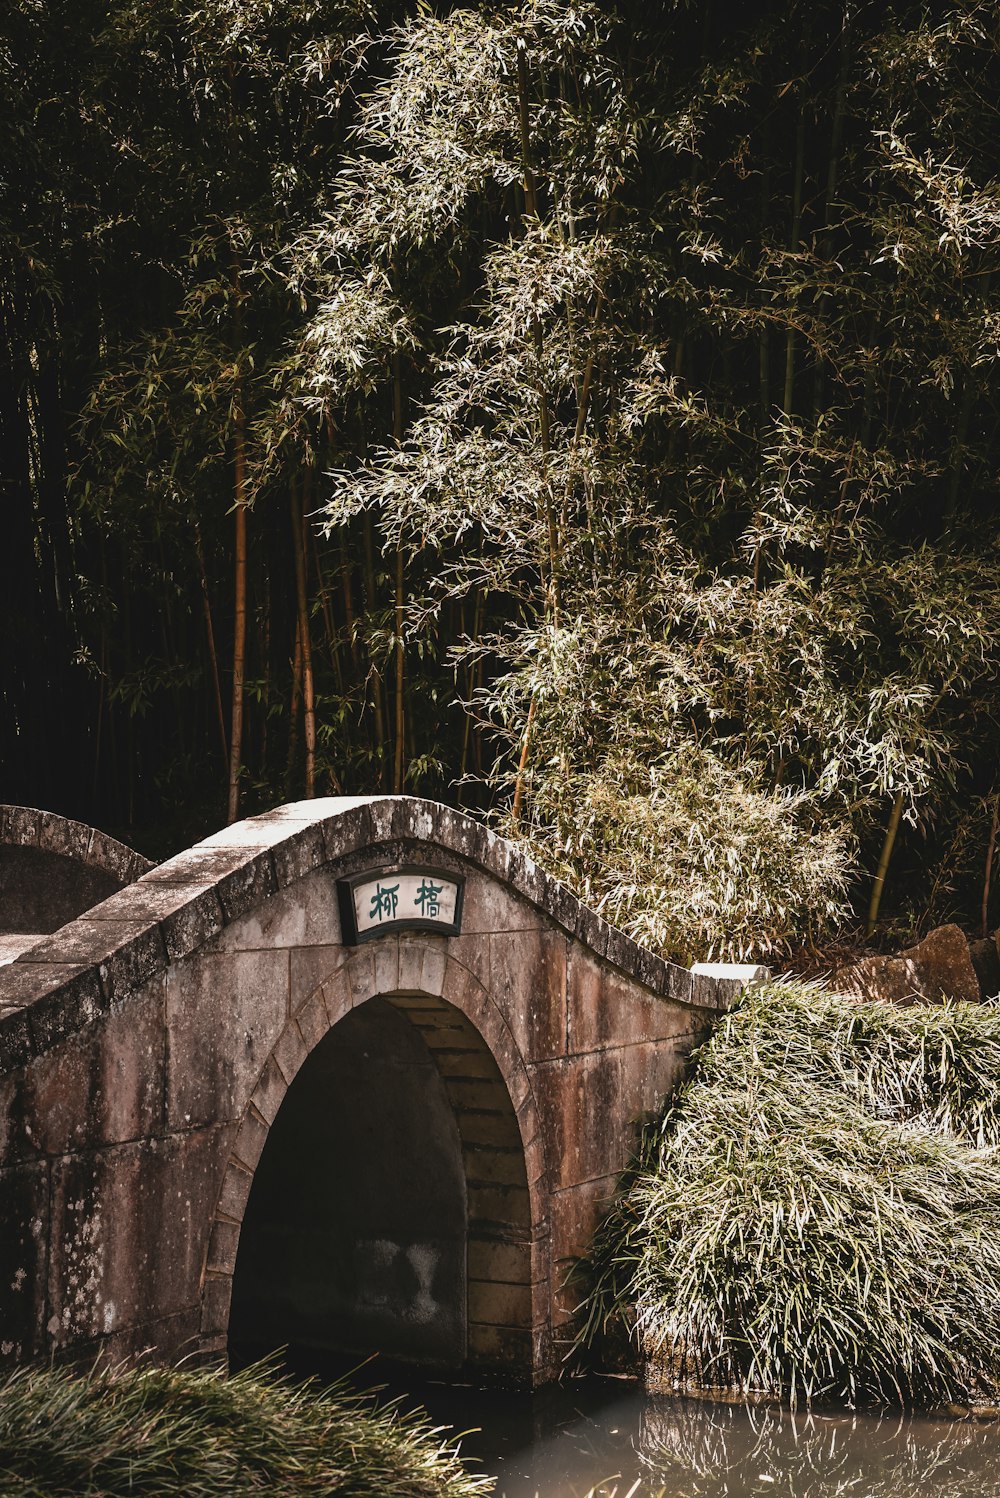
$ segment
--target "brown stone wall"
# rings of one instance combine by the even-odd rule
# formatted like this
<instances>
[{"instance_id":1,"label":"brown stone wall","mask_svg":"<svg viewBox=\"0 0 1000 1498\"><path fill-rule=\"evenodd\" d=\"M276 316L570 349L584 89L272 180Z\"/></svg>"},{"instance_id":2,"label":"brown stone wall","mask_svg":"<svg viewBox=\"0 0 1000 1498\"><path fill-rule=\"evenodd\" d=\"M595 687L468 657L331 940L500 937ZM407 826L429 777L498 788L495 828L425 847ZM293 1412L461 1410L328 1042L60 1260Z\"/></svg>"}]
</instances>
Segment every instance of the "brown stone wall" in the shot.
<instances>
[{"instance_id":1,"label":"brown stone wall","mask_svg":"<svg viewBox=\"0 0 1000 1498\"><path fill-rule=\"evenodd\" d=\"M636 1122L659 1105L734 987L672 969L613 930L501 840L452 811L401 798L372 802L303 803L226 830L141 879L65 930L58 945L34 950L0 972L0 1353L10 1361L59 1354L128 1356L148 1346L162 1356L225 1350L240 1227L268 1131L306 1056L344 1015L376 996L389 999L418 1031L439 1073L458 1128L468 1197L467 1348L472 1371L512 1370L541 1381L556 1370L571 1306L561 1288L567 1257L585 1251L598 1213L628 1157ZM446 866L467 876L462 935L452 938L420 933L383 937L353 949L341 946L335 882L341 875L393 862Z\"/></svg>"}]
</instances>

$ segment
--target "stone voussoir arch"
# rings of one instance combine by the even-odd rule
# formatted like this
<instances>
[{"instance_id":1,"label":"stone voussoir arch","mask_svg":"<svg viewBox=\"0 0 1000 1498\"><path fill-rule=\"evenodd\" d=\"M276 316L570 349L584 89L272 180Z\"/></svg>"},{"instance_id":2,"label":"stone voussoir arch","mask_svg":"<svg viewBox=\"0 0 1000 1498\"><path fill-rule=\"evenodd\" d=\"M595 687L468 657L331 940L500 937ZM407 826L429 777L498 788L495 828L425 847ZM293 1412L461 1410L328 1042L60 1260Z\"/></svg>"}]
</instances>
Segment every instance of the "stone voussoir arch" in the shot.
<instances>
[{"instance_id":1,"label":"stone voussoir arch","mask_svg":"<svg viewBox=\"0 0 1000 1498\"><path fill-rule=\"evenodd\" d=\"M273 1124L288 1091L311 1052L346 1015L373 998L435 1000L463 1015L491 1055L517 1125L528 1197L530 1237L526 1245L531 1299L531 1324L536 1360L551 1357L547 1249L550 1230L544 1187L548 1172L543 1131L528 1068L509 1025L485 985L471 970L444 948L441 938L412 934L380 943L376 950L356 949L346 954L292 1012L260 1071L238 1129L218 1197L202 1275L201 1342L203 1350L224 1350L241 1229L254 1177Z\"/></svg>"}]
</instances>

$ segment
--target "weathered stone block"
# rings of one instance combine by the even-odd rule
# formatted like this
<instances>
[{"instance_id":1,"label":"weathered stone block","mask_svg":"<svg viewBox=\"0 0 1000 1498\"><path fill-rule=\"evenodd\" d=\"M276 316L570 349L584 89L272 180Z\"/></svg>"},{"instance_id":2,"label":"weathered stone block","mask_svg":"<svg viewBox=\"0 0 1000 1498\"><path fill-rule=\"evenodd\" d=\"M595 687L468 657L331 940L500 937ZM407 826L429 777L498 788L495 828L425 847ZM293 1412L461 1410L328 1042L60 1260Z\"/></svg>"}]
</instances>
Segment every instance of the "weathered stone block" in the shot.
<instances>
[{"instance_id":1,"label":"weathered stone block","mask_svg":"<svg viewBox=\"0 0 1000 1498\"><path fill-rule=\"evenodd\" d=\"M482 825L474 819L454 809L442 806L438 813L436 827L437 835L449 850L467 859L475 859L481 846Z\"/></svg>"},{"instance_id":2,"label":"weathered stone block","mask_svg":"<svg viewBox=\"0 0 1000 1498\"><path fill-rule=\"evenodd\" d=\"M577 940L584 943L598 956L603 957L606 953L611 929L603 919L585 906L579 905L575 934Z\"/></svg>"},{"instance_id":3,"label":"weathered stone block","mask_svg":"<svg viewBox=\"0 0 1000 1498\"><path fill-rule=\"evenodd\" d=\"M38 845L41 813L35 809L11 806L7 806L4 810L3 841L15 845L25 846Z\"/></svg>"},{"instance_id":4,"label":"weathered stone block","mask_svg":"<svg viewBox=\"0 0 1000 1498\"><path fill-rule=\"evenodd\" d=\"M47 1155L58 1155L162 1134L164 1121L164 1057L163 980L157 977L145 991L134 995L110 1012L101 1025L92 1025L42 1055L29 1070L25 1095L30 1135L38 1150Z\"/></svg>"},{"instance_id":5,"label":"weathered stone block","mask_svg":"<svg viewBox=\"0 0 1000 1498\"><path fill-rule=\"evenodd\" d=\"M608 963L633 977L637 966L637 948L632 939L616 927L609 925L608 930L605 956Z\"/></svg>"},{"instance_id":6,"label":"weathered stone block","mask_svg":"<svg viewBox=\"0 0 1000 1498\"><path fill-rule=\"evenodd\" d=\"M643 1045L683 1034L690 1024L687 1011L649 993L633 979L598 963L584 950L577 949L571 953L568 981L568 1051L575 1054L625 1045Z\"/></svg>"},{"instance_id":7,"label":"weathered stone block","mask_svg":"<svg viewBox=\"0 0 1000 1498\"><path fill-rule=\"evenodd\" d=\"M484 1323L471 1323L468 1330L468 1344L469 1358L477 1367L516 1371L523 1374L530 1366L532 1339L530 1328L516 1328L496 1326Z\"/></svg>"},{"instance_id":8,"label":"weathered stone block","mask_svg":"<svg viewBox=\"0 0 1000 1498\"><path fill-rule=\"evenodd\" d=\"M212 1230L207 1259L207 1271L209 1275L213 1273L231 1275L235 1267L240 1231L240 1223L216 1218Z\"/></svg>"},{"instance_id":9,"label":"weathered stone block","mask_svg":"<svg viewBox=\"0 0 1000 1498\"><path fill-rule=\"evenodd\" d=\"M683 1077L689 1052L695 1042L694 1036L686 1035L656 1045L627 1047L621 1054L620 1090L617 1101L621 1154L611 1168L622 1169L638 1140L638 1131L641 1124L660 1111L665 1098L673 1092Z\"/></svg>"},{"instance_id":10,"label":"weathered stone block","mask_svg":"<svg viewBox=\"0 0 1000 1498\"><path fill-rule=\"evenodd\" d=\"M523 1186L525 1182L525 1161L520 1149L486 1148L463 1141L463 1156L468 1184L473 1185L504 1185Z\"/></svg>"},{"instance_id":11,"label":"weathered stone block","mask_svg":"<svg viewBox=\"0 0 1000 1498\"><path fill-rule=\"evenodd\" d=\"M214 889L201 885L138 883L129 886L91 909L86 917L90 920L127 921L159 924L168 960L173 960L195 949L221 930L223 923L222 909Z\"/></svg>"},{"instance_id":12,"label":"weathered stone block","mask_svg":"<svg viewBox=\"0 0 1000 1498\"><path fill-rule=\"evenodd\" d=\"M291 1083L307 1055L307 1048L295 1020L291 1019L285 1026L275 1044L273 1051L274 1059L287 1083Z\"/></svg>"},{"instance_id":13,"label":"weathered stone block","mask_svg":"<svg viewBox=\"0 0 1000 1498\"><path fill-rule=\"evenodd\" d=\"M622 1111L619 1105L622 1083L622 1051L613 1049L536 1067L533 1072L533 1089L543 1132L548 1141L556 1189L604 1176L621 1168L630 1142L622 1136Z\"/></svg>"},{"instance_id":14,"label":"weathered stone block","mask_svg":"<svg viewBox=\"0 0 1000 1498\"><path fill-rule=\"evenodd\" d=\"M490 937L492 996L501 1010L526 1062L565 1054L567 1015L567 940L562 932L548 931L496 933Z\"/></svg>"},{"instance_id":15,"label":"weathered stone block","mask_svg":"<svg viewBox=\"0 0 1000 1498\"><path fill-rule=\"evenodd\" d=\"M226 1168L218 1203L218 1213L235 1221L242 1221L253 1180L253 1174L231 1160Z\"/></svg>"},{"instance_id":16,"label":"weathered stone block","mask_svg":"<svg viewBox=\"0 0 1000 1498\"><path fill-rule=\"evenodd\" d=\"M237 919L232 920L212 944L211 951L219 953L283 948L301 950L314 946L340 948L340 925L334 876L325 868L311 872L292 885L263 900Z\"/></svg>"},{"instance_id":17,"label":"weathered stone block","mask_svg":"<svg viewBox=\"0 0 1000 1498\"><path fill-rule=\"evenodd\" d=\"M397 988L400 993L420 993L421 989L425 948L419 937L407 936L400 936L398 940L398 975Z\"/></svg>"},{"instance_id":18,"label":"weathered stone block","mask_svg":"<svg viewBox=\"0 0 1000 1498\"><path fill-rule=\"evenodd\" d=\"M384 936L369 943L373 955L375 968L373 994L393 994L399 990L399 938L395 936Z\"/></svg>"},{"instance_id":19,"label":"weathered stone block","mask_svg":"<svg viewBox=\"0 0 1000 1498\"><path fill-rule=\"evenodd\" d=\"M544 917L517 892L497 883L494 878L471 869L467 875L463 900L462 931L465 936L522 930L537 930L544 924Z\"/></svg>"},{"instance_id":20,"label":"weathered stone block","mask_svg":"<svg viewBox=\"0 0 1000 1498\"><path fill-rule=\"evenodd\" d=\"M290 949L290 1001L293 1013L304 1000L323 986L326 981L350 960L351 950L337 944Z\"/></svg>"},{"instance_id":21,"label":"weathered stone block","mask_svg":"<svg viewBox=\"0 0 1000 1498\"><path fill-rule=\"evenodd\" d=\"M490 953L488 937L476 933L460 935L456 937L428 937L429 941L446 943L445 949L449 966L455 964L461 967L474 976L478 983L488 987L490 980Z\"/></svg>"},{"instance_id":22,"label":"weathered stone block","mask_svg":"<svg viewBox=\"0 0 1000 1498\"><path fill-rule=\"evenodd\" d=\"M336 813L325 818L322 824L324 843L327 861L332 862L342 859L358 848L364 847L372 840L368 798L340 798L340 805Z\"/></svg>"},{"instance_id":23,"label":"weathered stone block","mask_svg":"<svg viewBox=\"0 0 1000 1498\"><path fill-rule=\"evenodd\" d=\"M510 1327L530 1326L532 1307L530 1286L522 1283L503 1283L495 1280L477 1281L470 1277L468 1284L468 1315L470 1323Z\"/></svg>"},{"instance_id":24,"label":"weathered stone block","mask_svg":"<svg viewBox=\"0 0 1000 1498\"><path fill-rule=\"evenodd\" d=\"M468 1249L468 1274L470 1282L477 1280L505 1282L509 1284L519 1283L528 1286L531 1280L531 1263L529 1247L526 1243L513 1243L496 1239L484 1239L470 1238Z\"/></svg>"},{"instance_id":25,"label":"weathered stone block","mask_svg":"<svg viewBox=\"0 0 1000 1498\"><path fill-rule=\"evenodd\" d=\"M108 1008L106 995L101 985L97 968L83 968L62 980L59 984L34 1000L26 1011L31 1030L32 1048L35 1055L41 1055L67 1037L75 1034L100 1017Z\"/></svg>"},{"instance_id":26,"label":"weathered stone block","mask_svg":"<svg viewBox=\"0 0 1000 1498\"><path fill-rule=\"evenodd\" d=\"M435 1061L441 1074L448 1079L476 1080L481 1079L493 1081L496 1075L496 1065L491 1055L480 1048L463 1047L441 1047L434 1050Z\"/></svg>"},{"instance_id":27,"label":"weathered stone block","mask_svg":"<svg viewBox=\"0 0 1000 1498\"><path fill-rule=\"evenodd\" d=\"M224 1335L228 1329L229 1317L232 1295L232 1280L227 1276L210 1275L206 1277L203 1293L201 1328L203 1336Z\"/></svg>"},{"instance_id":28,"label":"weathered stone block","mask_svg":"<svg viewBox=\"0 0 1000 1498\"><path fill-rule=\"evenodd\" d=\"M531 1137L523 1140L523 1163L525 1175L533 1197L546 1197L551 1185L544 1138L537 1132Z\"/></svg>"},{"instance_id":29,"label":"weathered stone block","mask_svg":"<svg viewBox=\"0 0 1000 1498\"><path fill-rule=\"evenodd\" d=\"M244 847L218 847L199 844L148 870L137 883L144 885L150 883L165 883L203 885L215 884L218 880L243 867L252 856Z\"/></svg>"},{"instance_id":30,"label":"weathered stone block","mask_svg":"<svg viewBox=\"0 0 1000 1498\"><path fill-rule=\"evenodd\" d=\"M530 1223L530 1217L528 1192L525 1186L478 1185L470 1184L468 1194L468 1205L470 1225L473 1220L501 1224Z\"/></svg>"},{"instance_id":31,"label":"weathered stone block","mask_svg":"<svg viewBox=\"0 0 1000 1498\"><path fill-rule=\"evenodd\" d=\"M376 993L375 980L375 960L371 943L366 943L354 951L342 970L351 998L352 1007L362 1004Z\"/></svg>"},{"instance_id":32,"label":"weathered stone block","mask_svg":"<svg viewBox=\"0 0 1000 1498\"><path fill-rule=\"evenodd\" d=\"M580 906L580 902L567 886L554 879L549 879L546 886L544 909L549 918L562 930L572 937L575 932Z\"/></svg>"},{"instance_id":33,"label":"weathered stone block","mask_svg":"<svg viewBox=\"0 0 1000 1498\"><path fill-rule=\"evenodd\" d=\"M269 852L261 852L247 862L219 880L216 887L226 920L230 922L253 909L277 891L277 881L273 863Z\"/></svg>"},{"instance_id":34,"label":"weathered stone block","mask_svg":"<svg viewBox=\"0 0 1000 1498\"><path fill-rule=\"evenodd\" d=\"M272 1125L287 1091L287 1085L273 1058L269 1058L254 1089L251 1099L252 1105L268 1124Z\"/></svg>"},{"instance_id":35,"label":"weathered stone block","mask_svg":"<svg viewBox=\"0 0 1000 1498\"><path fill-rule=\"evenodd\" d=\"M447 971L450 960L448 939L441 937L428 936L422 940L423 954L420 981L420 991L426 994L443 997L447 979Z\"/></svg>"},{"instance_id":36,"label":"weathered stone block","mask_svg":"<svg viewBox=\"0 0 1000 1498\"><path fill-rule=\"evenodd\" d=\"M87 857L89 865L99 867L124 885L134 882L154 866L151 861L133 849L97 829L92 828Z\"/></svg>"},{"instance_id":37,"label":"weathered stone block","mask_svg":"<svg viewBox=\"0 0 1000 1498\"><path fill-rule=\"evenodd\" d=\"M490 1004L486 988L481 978L456 957L454 944L450 944L441 997L446 1003L459 1011L477 1028L485 1034L484 1025L488 1026L492 1017L488 1012Z\"/></svg>"},{"instance_id":38,"label":"weathered stone block","mask_svg":"<svg viewBox=\"0 0 1000 1498\"><path fill-rule=\"evenodd\" d=\"M80 918L34 947L18 961L24 964L38 963L66 963L98 968L102 986L109 1002L119 1000L166 964L166 953L161 932L155 920L93 919L88 916Z\"/></svg>"},{"instance_id":39,"label":"weathered stone block","mask_svg":"<svg viewBox=\"0 0 1000 1498\"><path fill-rule=\"evenodd\" d=\"M199 1350L200 1306L195 1305L168 1316L154 1318L113 1332L89 1343L82 1343L73 1349L74 1360L79 1355L81 1363L114 1369L138 1362L170 1365L183 1361L189 1365L194 1362Z\"/></svg>"},{"instance_id":40,"label":"weathered stone block","mask_svg":"<svg viewBox=\"0 0 1000 1498\"><path fill-rule=\"evenodd\" d=\"M253 1107L249 1107L241 1122L233 1149L234 1157L251 1172L255 1170L258 1164L269 1133L269 1126Z\"/></svg>"},{"instance_id":41,"label":"weathered stone block","mask_svg":"<svg viewBox=\"0 0 1000 1498\"><path fill-rule=\"evenodd\" d=\"M324 983L320 991L327 1014L330 1027L336 1025L352 1007L352 994L345 974L341 971L335 974Z\"/></svg>"},{"instance_id":42,"label":"weathered stone block","mask_svg":"<svg viewBox=\"0 0 1000 1498\"><path fill-rule=\"evenodd\" d=\"M29 1012L24 1006L6 1005L0 1011L0 1075L13 1072L24 1066L35 1053L35 1044L31 1030Z\"/></svg>"},{"instance_id":43,"label":"weathered stone block","mask_svg":"<svg viewBox=\"0 0 1000 1498\"><path fill-rule=\"evenodd\" d=\"M164 915L160 922L168 959L172 962L191 953L210 941L222 931L225 919L220 900L215 888L202 888L199 893L194 892L197 887L173 886L185 891L188 898L173 911Z\"/></svg>"},{"instance_id":44,"label":"weathered stone block","mask_svg":"<svg viewBox=\"0 0 1000 1498\"><path fill-rule=\"evenodd\" d=\"M38 842L39 846L78 862L86 862L91 847L94 831L90 826L49 812L38 812Z\"/></svg>"},{"instance_id":45,"label":"weathered stone block","mask_svg":"<svg viewBox=\"0 0 1000 1498\"><path fill-rule=\"evenodd\" d=\"M463 1142L469 1145L482 1144L501 1146L521 1146L521 1136L516 1116L507 1105L501 1110L490 1112L481 1111L462 1113L457 1120Z\"/></svg>"},{"instance_id":46,"label":"weathered stone block","mask_svg":"<svg viewBox=\"0 0 1000 1498\"><path fill-rule=\"evenodd\" d=\"M556 1266L568 1259L580 1257L588 1252L595 1230L613 1200L617 1185L618 1175L608 1175L553 1193L550 1200L551 1224L551 1263ZM557 1293L555 1299L562 1314L569 1314L573 1309L578 1291ZM562 1276L555 1274L552 1286L557 1287Z\"/></svg>"},{"instance_id":47,"label":"weathered stone block","mask_svg":"<svg viewBox=\"0 0 1000 1498\"><path fill-rule=\"evenodd\" d=\"M496 1108L497 1096L496 1084L492 1081L472 1081L448 1078L446 1084L449 1098L456 1109L469 1110L492 1110Z\"/></svg>"},{"instance_id":48,"label":"weathered stone block","mask_svg":"<svg viewBox=\"0 0 1000 1498\"><path fill-rule=\"evenodd\" d=\"M330 1029L330 1022L321 992L314 992L297 1010L296 1019L306 1047L309 1052L323 1039Z\"/></svg>"},{"instance_id":49,"label":"weathered stone block","mask_svg":"<svg viewBox=\"0 0 1000 1498\"><path fill-rule=\"evenodd\" d=\"M63 1347L184 1310L195 1300L231 1136L227 1129L213 1129L64 1158L52 1164L52 1225L48 1276L50 1316L48 1328L54 1347Z\"/></svg>"},{"instance_id":50,"label":"weathered stone block","mask_svg":"<svg viewBox=\"0 0 1000 1498\"><path fill-rule=\"evenodd\" d=\"M45 1325L46 1267L50 1235L49 1204L49 1172L47 1163L26 1163L0 1170L0 1362L7 1365L28 1361L43 1354L46 1340Z\"/></svg>"},{"instance_id":51,"label":"weathered stone block","mask_svg":"<svg viewBox=\"0 0 1000 1498\"><path fill-rule=\"evenodd\" d=\"M241 1117L260 1071L286 1022L288 1011L288 954L284 950L187 958L169 968L166 984L167 1062L167 1125L182 1128Z\"/></svg>"}]
</instances>

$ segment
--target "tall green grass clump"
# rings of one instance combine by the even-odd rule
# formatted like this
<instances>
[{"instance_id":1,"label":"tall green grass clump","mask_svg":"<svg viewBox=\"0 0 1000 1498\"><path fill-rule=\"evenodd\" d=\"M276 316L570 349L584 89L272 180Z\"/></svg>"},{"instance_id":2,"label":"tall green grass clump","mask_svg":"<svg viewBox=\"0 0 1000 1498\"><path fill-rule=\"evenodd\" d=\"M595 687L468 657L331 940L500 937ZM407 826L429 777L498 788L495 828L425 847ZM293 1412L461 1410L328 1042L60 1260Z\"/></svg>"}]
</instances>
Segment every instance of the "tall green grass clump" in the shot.
<instances>
[{"instance_id":1,"label":"tall green grass clump","mask_svg":"<svg viewBox=\"0 0 1000 1498\"><path fill-rule=\"evenodd\" d=\"M582 1340L593 1341L610 1320L624 1315L645 1351L677 1386L756 1393L787 1399L921 1404L998 1398L1000 1380L1000 1009L995 1004L898 1007L845 1001L810 985L778 983L750 989L697 1056L692 1076L674 1103L645 1133L639 1155L595 1241Z\"/></svg>"},{"instance_id":2,"label":"tall green grass clump","mask_svg":"<svg viewBox=\"0 0 1000 1498\"><path fill-rule=\"evenodd\" d=\"M0 1384L0 1496L15 1498L243 1498L262 1493L275 1498L484 1498L492 1482L467 1472L452 1442L417 1416L405 1416L392 1406L376 1408L369 1397L352 1394L342 1384L325 1391L313 1383L294 1385L261 1365L228 1377L218 1371L148 1368L77 1375L60 1369L20 1369Z\"/></svg>"}]
</instances>

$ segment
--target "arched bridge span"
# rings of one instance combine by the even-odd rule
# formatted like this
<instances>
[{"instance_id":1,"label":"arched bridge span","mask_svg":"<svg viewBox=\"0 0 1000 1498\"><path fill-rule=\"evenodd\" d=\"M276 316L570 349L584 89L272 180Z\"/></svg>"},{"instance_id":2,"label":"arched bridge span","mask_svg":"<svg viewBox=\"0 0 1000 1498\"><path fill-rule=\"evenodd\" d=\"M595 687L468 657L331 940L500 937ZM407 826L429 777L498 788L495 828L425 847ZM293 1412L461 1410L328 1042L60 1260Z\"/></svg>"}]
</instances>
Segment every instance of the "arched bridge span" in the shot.
<instances>
[{"instance_id":1,"label":"arched bridge span","mask_svg":"<svg viewBox=\"0 0 1000 1498\"><path fill-rule=\"evenodd\" d=\"M149 1349L164 1358L281 1343L376 1351L476 1376L509 1375L541 1382L557 1371L570 1308L561 1286L566 1259L586 1249L599 1209L629 1156L634 1124L676 1086L689 1054L739 985L668 965L612 928L506 842L455 810L411 798L336 799L293 804L233 826L153 869L0 968L0 1357L11 1362L56 1355L128 1357Z\"/></svg>"}]
</instances>

